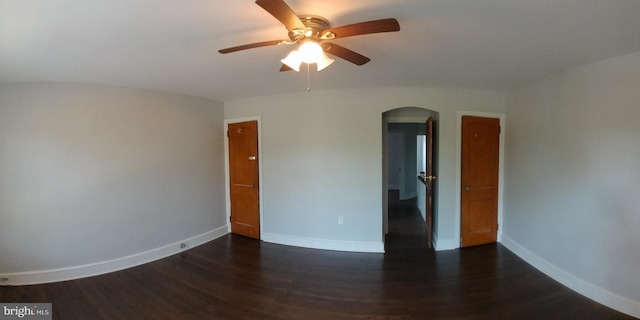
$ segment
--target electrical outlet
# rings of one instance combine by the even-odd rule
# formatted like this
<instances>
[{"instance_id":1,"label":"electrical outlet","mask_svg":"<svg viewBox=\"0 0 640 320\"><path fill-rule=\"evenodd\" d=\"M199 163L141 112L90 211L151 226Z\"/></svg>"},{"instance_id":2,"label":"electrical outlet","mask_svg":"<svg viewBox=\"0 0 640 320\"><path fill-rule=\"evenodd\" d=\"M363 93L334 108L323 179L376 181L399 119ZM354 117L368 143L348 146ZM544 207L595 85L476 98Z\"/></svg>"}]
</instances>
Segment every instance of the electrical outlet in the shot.
<instances>
[{"instance_id":1,"label":"electrical outlet","mask_svg":"<svg viewBox=\"0 0 640 320\"><path fill-rule=\"evenodd\" d=\"M338 216L338 224L342 225L344 222L343 216Z\"/></svg>"}]
</instances>

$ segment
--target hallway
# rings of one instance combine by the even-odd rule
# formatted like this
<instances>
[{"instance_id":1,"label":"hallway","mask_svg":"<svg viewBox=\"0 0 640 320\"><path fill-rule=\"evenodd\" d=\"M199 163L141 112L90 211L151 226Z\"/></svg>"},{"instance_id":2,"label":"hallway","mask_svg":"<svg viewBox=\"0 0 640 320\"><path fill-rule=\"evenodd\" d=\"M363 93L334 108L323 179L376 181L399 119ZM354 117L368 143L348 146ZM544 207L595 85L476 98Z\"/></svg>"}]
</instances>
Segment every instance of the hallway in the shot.
<instances>
[{"instance_id":1,"label":"hallway","mask_svg":"<svg viewBox=\"0 0 640 320\"><path fill-rule=\"evenodd\" d=\"M417 207L417 198L412 198L405 200L400 200L398 190L389 190L388 202L389 204L389 232L385 238L385 252L388 253L410 249L419 250L429 250L427 247L427 235L425 222L420 213Z\"/></svg>"}]
</instances>

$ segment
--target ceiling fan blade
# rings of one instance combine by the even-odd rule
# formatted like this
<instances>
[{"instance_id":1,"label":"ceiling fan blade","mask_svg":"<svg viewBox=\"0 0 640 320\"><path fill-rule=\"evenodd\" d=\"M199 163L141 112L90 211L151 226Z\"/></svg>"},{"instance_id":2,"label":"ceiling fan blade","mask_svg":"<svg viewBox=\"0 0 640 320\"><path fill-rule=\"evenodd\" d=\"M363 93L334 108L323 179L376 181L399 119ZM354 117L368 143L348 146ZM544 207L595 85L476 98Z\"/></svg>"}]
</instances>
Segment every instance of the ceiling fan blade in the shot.
<instances>
[{"instance_id":1,"label":"ceiling fan blade","mask_svg":"<svg viewBox=\"0 0 640 320\"><path fill-rule=\"evenodd\" d=\"M325 39L340 38L359 35L386 32L395 32L400 30L400 26L397 20L393 18L389 18L387 19L383 19L370 21L347 25L339 27L326 29L322 33L321 38Z\"/></svg>"},{"instance_id":2,"label":"ceiling fan blade","mask_svg":"<svg viewBox=\"0 0 640 320\"><path fill-rule=\"evenodd\" d=\"M283 0L257 0L255 3L262 7L262 8L268 12L281 22L288 30L292 30L297 29L305 30L307 28L305 26L296 14Z\"/></svg>"},{"instance_id":3,"label":"ceiling fan blade","mask_svg":"<svg viewBox=\"0 0 640 320\"><path fill-rule=\"evenodd\" d=\"M271 41L267 41L254 43L243 45L227 48L219 50L219 53L224 54L255 48L269 46L273 46L278 45L285 44L289 41L285 40L273 40Z\"/></svg>"},{"instance_id":4,"label":"ceiling fan blade","mask_svg":"<svg viewBox=\"0 0 640 320\"><path fill-rule=\"evenodd\" d=\"M322 46L325 52L331 54L348 61L355 64L359 66L363 65L369 62L370 58L364 56L351 50L335 44L331 43L323 43Z\"/></svg>"},{"instance_id":5,"label":"ceiling fan blade","mask_svg":"<svg viewBox=\"0 0 640 320\"><path fill-rule=\"evenodd\" d=\"M284 64L283 63L279 71L282 72L288 71L292 71L293 69L288 66Z\"/></svg>"}]
</instances>

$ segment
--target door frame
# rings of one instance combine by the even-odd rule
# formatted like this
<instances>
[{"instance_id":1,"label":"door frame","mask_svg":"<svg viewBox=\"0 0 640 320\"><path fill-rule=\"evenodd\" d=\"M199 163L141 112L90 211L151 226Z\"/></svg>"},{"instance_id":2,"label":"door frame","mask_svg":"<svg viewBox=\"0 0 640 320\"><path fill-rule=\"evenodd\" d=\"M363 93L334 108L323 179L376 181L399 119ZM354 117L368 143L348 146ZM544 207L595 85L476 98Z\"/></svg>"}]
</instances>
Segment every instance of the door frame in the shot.
<instances>
[{"instance_id":1,"label":"door frame","mask_svg":"<svg viewBox=\"0 0 640 320\"><path fill-rule=\"evenodd\" d=\"M392 123L404 123L423 124L430 117L434 117L435 121L440 121L439 111L425 107L407 106L397 107L381 112L382 124L382 146L381 150L382 182L382 220L383 224L382 233L382 238L383 244L386 240L385 237L388 233L388 161L387 156L388 148L387 144L388 130L388 125ZM386 113L405 108L419 109L426 114L423 115L385 115ZM438 208L434 206L432 215L436 215L438 211ZM439 146L439 141L437 138L434 142L435 146ZM435 234L437 229L435 223L432 227ZM434 158L434 162L438 163L440 159ZM440 151L434 151L437 156ZM416 184L418 182L416 174L415 180ZM435 200L436 195L434 193L434 202ZM433 114L437 115L435 118ZM432 237L434 240L435 236Z\"/></svg>"},{"instance_id":2,"label":"door frame","mask_svg":"<svg viewBox=\"0 0 640 320\"><path fill-rule=\"evenodd\" d=\"M227 136L228 124L252 121L257 121L258 139L258 175L259 183L258 183L260 192L259 197L260 233L259 237L261 240L264 228L263 217L263 200L264 196L263 179L262 144L261 123L261 119L260 115L255 117L245 117L241 118L225 119L223 128L224 144L225 180L225 204L227 233L231 233L231 226L230 222L231 212L230 187L229 153L229 142Z\"/></svg>"},{"instance_id":3,"label":"door frame","mask_svg":"<svg viewBox=\"0 0 640 320\"><path fill-rule=\"evenodd\" d=\"M471 116L491 118L496 118L500 120L499 153L498 206L497 219L499 227L497 231L497 242L501 242L503 225L503 202L504 180L504 151L506 131L505 130L505 113L499 113L480 112L470 111L457 111L456 118L457 125L456 126L456 178L455 183L456 189L455 196L456 202L455 207L457 213L455 217L455 238L457 242L457 248L461 248L461 186L461 181L462 175L461 171L462 159L462 116Z\"/></svg>"}]
</instances>

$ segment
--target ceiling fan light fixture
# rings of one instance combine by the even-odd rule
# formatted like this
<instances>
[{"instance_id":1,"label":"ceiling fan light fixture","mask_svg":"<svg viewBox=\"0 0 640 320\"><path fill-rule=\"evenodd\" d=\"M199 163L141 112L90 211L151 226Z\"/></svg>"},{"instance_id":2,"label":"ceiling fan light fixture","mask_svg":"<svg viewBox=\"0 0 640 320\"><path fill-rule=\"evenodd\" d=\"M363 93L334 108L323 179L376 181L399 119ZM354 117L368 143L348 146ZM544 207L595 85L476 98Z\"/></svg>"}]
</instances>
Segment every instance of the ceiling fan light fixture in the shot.
<instances>
[{"instance_id":1,"label":"ceiling fan light fixture","mask_svg":"<svg viewBox=\"0 0 640 320\"><path fill-rule=\"evenodd\" d=\"M306 41L299 46L298 50L294 50L289 53L286 58L282 59L281 62L297 72L299 72L301 63L311 64L315 63L317 66L317 70L320 71L332 64L335 60L327 56L321 46L316 41Z\"/></svg>"},{"instance_id":2,"label":"ceiling fan light fixture","mask_svg":"<svg viewBox=\"0 0 640 320\"><path fill-rule=\"evenodd\" d=\"M288 54L286 58L282 59L281 62L297 72L301 71L300 70L300 66L302 62L301 56L299 52L297 50L293 50L292 52Z\"/></svg>"},{"instance_id":3,"label":"ceiling fan light fixture","mask_svg":"<svg viewBox=\"0 0 640 320\"><path fill-rule=\"evenodd\" d=\"M320 71L331 65L331 64L336 60L332 59L323 52L322 56L320 60L316 62L317 67L317 71Z\"/></svg>"},{"instance_id":4,"label":"ceiling fan light fixture","mask_svg":"<svg viewBox=\"0 0 640 320\"><path fill-rule=\"evenodd\" d=\"M316 63L322 59L324 54L322 47L318 43L314 41L306 41L299 46L298 51L300 53L300 57L301 61L307 63L307 64Z\"/></svg>"}]
</instances>

